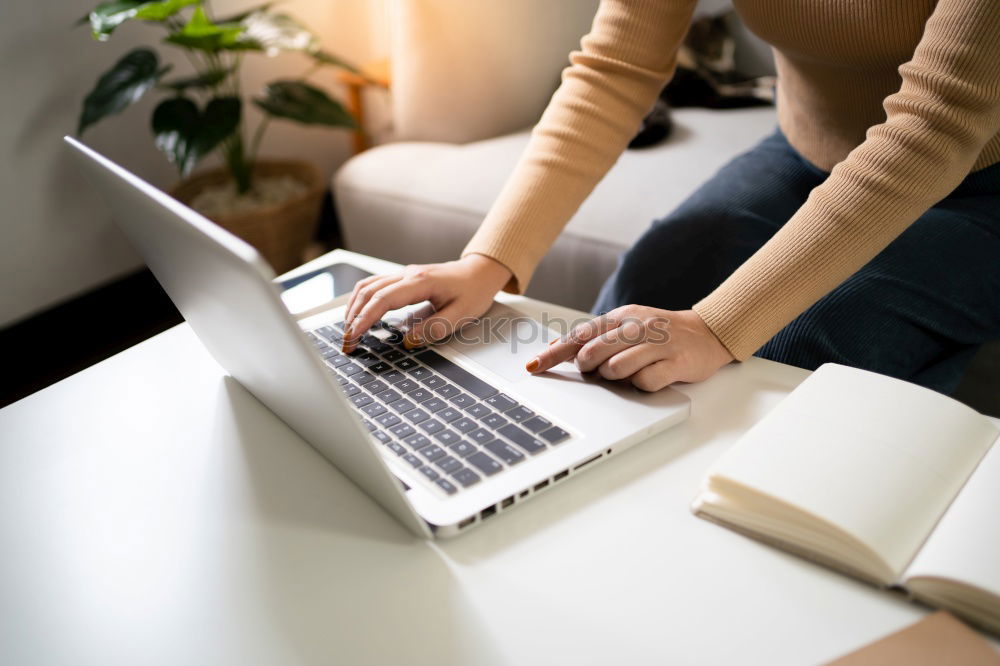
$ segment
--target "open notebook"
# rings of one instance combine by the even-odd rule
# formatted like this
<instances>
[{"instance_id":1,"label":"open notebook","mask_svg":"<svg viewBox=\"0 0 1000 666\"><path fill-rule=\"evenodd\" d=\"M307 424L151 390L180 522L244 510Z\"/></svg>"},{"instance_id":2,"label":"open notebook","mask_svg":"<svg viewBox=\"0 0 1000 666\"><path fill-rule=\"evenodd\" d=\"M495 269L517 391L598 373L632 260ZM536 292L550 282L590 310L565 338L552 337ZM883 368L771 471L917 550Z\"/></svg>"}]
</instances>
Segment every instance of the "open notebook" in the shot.
<instances>
[{"instance_id":1,"label":"open notebook","mask_svg":"<svg viewBox=\"0 0 1000 666\"><path fill-rule=\"evenodd\" d=\"M958 402L927 389L870 372L827 363L807 379L775 409L741 438L710 470L692 507L696 514L881 586L898 586L925 603L950 610L1000 635L1000 431L990 420Z\"/></svg>"}]
</instances>

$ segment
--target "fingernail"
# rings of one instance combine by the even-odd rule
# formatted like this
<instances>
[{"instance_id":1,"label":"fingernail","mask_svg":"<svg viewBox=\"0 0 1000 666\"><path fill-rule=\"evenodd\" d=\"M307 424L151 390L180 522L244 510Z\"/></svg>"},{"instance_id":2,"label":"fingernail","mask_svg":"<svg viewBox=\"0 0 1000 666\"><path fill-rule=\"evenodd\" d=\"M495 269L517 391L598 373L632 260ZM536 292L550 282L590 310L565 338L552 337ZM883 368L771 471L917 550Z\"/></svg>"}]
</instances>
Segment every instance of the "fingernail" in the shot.
<instances>
[{"instance_id":1,"label":"fingernail","mask_svg":"<svg viewBox=\"0 0 1000 666\"><path fill-rule=\"evenodd\" d=\"M404 336L403 343L404 349L411 350L418 347L423 346L424 342L417 336L411 333L406 333Z\"/></svg>"},{"instance_id":2,"label":"fingernail","mask_svg":"<svg viewBox=\"0 0 1000 666\"><path fill-rule=\"evenodd\" d=\"M561 341L561 338L557 337L556 337L548 343L549 345L550 346L556 343Z\"/></svg>"},{"instance_id":3,"label":"fingernail","mask_svg":"<svg viewBox=\"0 0 1000 666\"><path fill-rule=\"evenodd\" d=\"M538 358L534 358L526 364L525 368L529 373L533 373L537 371L540 366L540 362Z\"/></svg>"}]
</instances>

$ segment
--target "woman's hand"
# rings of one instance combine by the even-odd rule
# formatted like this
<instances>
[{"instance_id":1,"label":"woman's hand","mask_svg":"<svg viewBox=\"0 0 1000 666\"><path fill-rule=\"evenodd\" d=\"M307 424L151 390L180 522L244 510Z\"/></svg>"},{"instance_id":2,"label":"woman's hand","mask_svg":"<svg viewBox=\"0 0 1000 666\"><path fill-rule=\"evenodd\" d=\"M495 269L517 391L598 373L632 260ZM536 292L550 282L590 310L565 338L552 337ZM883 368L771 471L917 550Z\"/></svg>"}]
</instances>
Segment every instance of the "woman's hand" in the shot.
<instances>
[{"instance_id":1,"label":"woman's hand","mask_svg":"<svg viewBox=\"0 0 1000 666\"><path fill-rule=\"evenodd\" d=\"M426 300L430 301L434 309L434 318L415 322L406 333L404 344L408 347L415 347L447 337L460 325L482 315L491 306L493 297L510 280L511 272L504 265L484 255L472 254L458 260L439 264L411 265L398 274L373 276L357 282L350 297L345 315L344 352L353 351L359 338L389 311Z\"/></svg>"},{"instance_id":2,"label":"woman's hand","mask_svg":"<svg viewBox=\"0 0 1000 666\"><path fill-rule=\"evenodd\" d=\"M553 342L549 348L527 364L526 369L533 373L539 373L573 357L582 372L595 371L610 380L628 380L640 390L657 391L675 382L698 382L708 378L734 358L715 336L695 311L671 311L628 304L577 327L567 335Z\"/></svg>"}]
</instances>

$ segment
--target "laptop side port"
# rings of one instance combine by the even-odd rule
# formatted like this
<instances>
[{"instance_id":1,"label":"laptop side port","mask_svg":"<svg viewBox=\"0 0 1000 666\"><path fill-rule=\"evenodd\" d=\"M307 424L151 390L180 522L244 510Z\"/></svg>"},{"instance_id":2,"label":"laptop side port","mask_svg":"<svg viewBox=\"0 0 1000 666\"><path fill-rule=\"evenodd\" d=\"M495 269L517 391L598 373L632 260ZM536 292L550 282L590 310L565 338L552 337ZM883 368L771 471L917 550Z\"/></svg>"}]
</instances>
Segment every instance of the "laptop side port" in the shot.
<instances>
[{"instance_id":1,"label":"laptop side port","mask_svg":"<svg viewBox=\"0 0 1000 666\"><path fill-rule=\"evenodd\" d=\"M506 508L512 505L515 501L513 496L510 496L502 501L501 504L501 508Z\"/></svg>"},{"instance_id":2,"label":"laptop side port","mask_svg":"<svg viewBox=\"0 0 1000 666\"><path fill-rule=\"evenodd\" d=\"M535 492L539 491L543 489L549 485L549 480L545 480L535 485L533 489Z\"/></svg>"},{"instance_id":3,"label":"laptop side port","mask_svg":"<svg viewBox=\"0 0 1000 666\"><path fill-rule=\"evenodd\" d=\"M581 463L573 467L573 471L578 470L587 465L603 457L604 453L600 453Z\"/></svg>"},{"instance_id":4,"label":"laptop side port","mask_svg":"<svg viewBox=\"0 0 1000 666\"><path fill-rule=\"evenodd\" d=\"M476 519L475 515L465 519L458 523L458 529L463 529L469 526L474 523Z\"/></svg>"},{"instance_id":5,"label":"laptop side port","mask_svg":"<svg viewBox=\"0 0 1000 666\"><path fill-rule=\"evenodd\" d=\"M495 515L497 510L497 506L493 505L484 509L480 513L481 519L485 520Z\"/></svg>"},{"instance_id":6,"label":"laptop side port","mask_svg":"<svg viewBox=\"0 0 1000 666\"><path fill-rule=\"evenodd\" d=\"M553 482L558 482L565 478L570 474L568 469L556 474L553 478Z\"/></svg>"}]
</instances>

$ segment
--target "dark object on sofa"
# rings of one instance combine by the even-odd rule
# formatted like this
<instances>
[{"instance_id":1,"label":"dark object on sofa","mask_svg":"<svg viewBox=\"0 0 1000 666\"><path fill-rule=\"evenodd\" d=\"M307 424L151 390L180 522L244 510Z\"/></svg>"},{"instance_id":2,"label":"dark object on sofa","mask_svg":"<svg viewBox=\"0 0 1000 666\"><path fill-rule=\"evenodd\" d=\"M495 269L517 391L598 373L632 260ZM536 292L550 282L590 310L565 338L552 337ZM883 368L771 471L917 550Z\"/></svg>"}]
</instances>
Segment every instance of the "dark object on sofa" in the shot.
<instances>
[{"instance_id":1,"label":"dark object on sofa","mask_svg":"<svg viewBox=\"0 0 1000 666\"><path fill-rule=\"evenodd\" d=\"M661 92L651 111L644 119L641 129L629 144L629 148L641 148L657 144L669 136L672 125L669 108L694 107L722 109L769 105L774 101L774 76L749 77L736 70L735 61L736 42L730 30L734 20L731 11L720 15L698 19L692 25L678 54L678 64L673 78Z\"/></svg>"}]
</instances>

